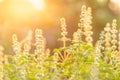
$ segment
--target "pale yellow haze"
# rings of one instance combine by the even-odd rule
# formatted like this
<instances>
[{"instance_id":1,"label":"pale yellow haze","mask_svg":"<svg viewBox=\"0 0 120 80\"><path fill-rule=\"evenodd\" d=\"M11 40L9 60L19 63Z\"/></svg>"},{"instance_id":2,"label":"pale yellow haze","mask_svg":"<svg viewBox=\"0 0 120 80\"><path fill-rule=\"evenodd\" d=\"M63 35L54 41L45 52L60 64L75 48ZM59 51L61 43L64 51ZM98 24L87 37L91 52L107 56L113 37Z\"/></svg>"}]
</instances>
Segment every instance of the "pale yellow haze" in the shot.
<instances>
[{"instance_id":1,"label":"pale yellow haze","mask_svg":"<svg viewBox=\"0 0 120 80\"><path fill-rule=\"evenodd\" d=\"M44 9L45 8L45 4L44 0L29 0L34 6L36 9Z\"/></svg>"},{"instance_id":2,"label":"pale yellow haze","mask_svg":"<svg viewBox=\"0 0 120 80\"><path fill-rule=\"evenodd\" d=\"M120 0L111 0L112 2L116 2L120 3Z\"/></svg>"},{"instance_id":3,"label":"pale yellow haze","mask_svg":"<svg viewBox=\"0 0 120 80\"><path fill-rule=\"evenodd\" d=\"M111 0L111 2L116 3L118 5L120 5L120 0Z\"/></svg>"}]
</instances>

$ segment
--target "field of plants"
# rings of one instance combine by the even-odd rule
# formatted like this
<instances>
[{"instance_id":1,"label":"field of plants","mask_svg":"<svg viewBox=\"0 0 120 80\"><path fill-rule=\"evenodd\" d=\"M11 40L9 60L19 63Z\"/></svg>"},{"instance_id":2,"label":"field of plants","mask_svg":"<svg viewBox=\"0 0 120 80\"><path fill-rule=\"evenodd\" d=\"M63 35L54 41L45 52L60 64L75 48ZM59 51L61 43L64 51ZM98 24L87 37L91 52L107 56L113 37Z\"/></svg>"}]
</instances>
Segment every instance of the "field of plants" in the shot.
<instances>
[{"instance_id":1,"label":"field of plants","mask_svg":"<svg viewBox=\"0 0 120 80\"><path fill-rule=\"evenodd\" d=\"M81 12L77 31L73 33L73 38L71 39L67 37L68 32L65 18L61 18L60 20L61 24L61 36L58 40L58 42L62 42L63 47L62 45L60 48L54 48L54 50L47 49L46 46L46 42L47 44L45 37L43 36L44 32L40 29L36 29L35 31L28 31L28 34L25 39L21 41L17 39L19 37L15 34L12 35L12 47L14 52L15 53L11 55L5 54L3 53L4 49L1 45L0 48L0 80L120 80L120 30L117 29L117 20L115 19L109 23L107 23L103 30L100 34L99 39L94 45L93 43L93 39L92 37L94 34L92 30L93 29L92 24L92 9L83 5L81 9ZM71 44L66 44L69 43Z\"/></svg>"}]
</instances>

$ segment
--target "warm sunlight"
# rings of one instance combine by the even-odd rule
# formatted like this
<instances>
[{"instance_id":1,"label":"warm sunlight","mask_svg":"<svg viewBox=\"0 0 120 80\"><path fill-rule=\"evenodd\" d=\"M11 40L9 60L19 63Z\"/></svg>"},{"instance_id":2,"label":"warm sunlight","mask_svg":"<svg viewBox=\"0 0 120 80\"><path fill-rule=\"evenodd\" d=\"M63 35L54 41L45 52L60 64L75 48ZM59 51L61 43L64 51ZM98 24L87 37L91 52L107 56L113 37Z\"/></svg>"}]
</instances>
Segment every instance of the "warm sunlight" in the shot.
<instances>
[{"instance_id":1,"label":"warm sunlight","mask_svg":"<svg viewBox=\"0 0 120 80\"><path fill-rule=\"evenodd\" d=\"M115 12L120 12L120 0L111 0L110 6L111 10L114 10ZM119 14L120 13L118 13L118 14Z\"/></svg>"},{"instance_id":2,"label":"warm sunlight","mask_svg":"<svg viewBox=\"0 0 120 80\"><path fill-rule=\"evenodd\" d=\"M0 80L120 80L120 0L0 0Z\"/></svg>"},{"instance_id":3,"label":"warm sunlight","mask_svg":"<svg viewBox=\"0 0 120 80\"><path fill-rule=\"evenodd\" d=\"M36 9L43 9L45 6L45 4L44 0L29 0L34 6Z\"/></svg>"},{"instance_id":4,"label":"warm sunlight","mask_svg":"<svg viewBox=\"0 0 120 80\"><path fill-rule=\"evenodd\" d=\"M111 1L116 3L120 3L120 0L111 0Z\"/></svg>"},{"instance_id":5,"label":"warm sunlight","mask_svg":"<svg viewBox=\"0 0 120 80\"><path fill-rule=\"evenodd\" d=\"M9 2L10 1L5 1L5 0L0 4L7 5L4 9L4 12L3 10L4 14L7 14L8 15L7 19L8 18L7 20L12 21L19 21L17 22L21 21L24 22L22 21L28 22L31 20L29 18L33 17L34 19L33 15L34 16L37 14L42 15L38 13L40 12L44 12L45 7L45 3L44 0L12 0ZM3 0L0 0L1 1Z\"/></svg>"},{"instance_id":6,"label":"warm sunlight","mask_svg":"<svg viewBox=\"0 0 120 80\"><path fill-rule=\"evenodd\" d=\"M3 2L3 0L0 0L0 2Z\"/></svg>"},{"instance_id":7,"label":"warm sunlight","mask_svg":"<svg viewBox=\"0 0 120 80\"><path fill-rule=\"evenodd\" d=\"M111 0L111 2L115 3L119 8L120 6L120 0Z\"/></svg>"}]
</instances>

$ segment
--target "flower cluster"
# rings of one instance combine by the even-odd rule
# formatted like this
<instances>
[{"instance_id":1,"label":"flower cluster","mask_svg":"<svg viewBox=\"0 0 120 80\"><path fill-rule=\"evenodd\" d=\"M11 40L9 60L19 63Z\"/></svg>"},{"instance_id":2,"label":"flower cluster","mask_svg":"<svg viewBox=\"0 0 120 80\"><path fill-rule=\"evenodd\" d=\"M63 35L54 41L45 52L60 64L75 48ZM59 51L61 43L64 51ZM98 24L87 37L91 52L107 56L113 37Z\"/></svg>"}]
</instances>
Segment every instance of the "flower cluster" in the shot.
<instances>
[{"instance_id":1,"label":"flower cluster","mask_svg":"<svg viewBox=\"0 0 120 80\"><path fill-rule=\"evenodd\" d=\"M66 47L66 41L70 40L66 37L68 33L66 27L66 23L65 18L61 18L60 20L61 22L61 32L62 30L61 34L62 38L58 39L63 42L63 47Z\"/></svg>"},{"instance_id":2,"label":"flower cluster","mask_svg":"<svg viewBox=\"0 0 120 80\"><path fill-rule=\"evenodd\" d=\"M82 6L80 18L80 23L78 23L78 27L79 27L77 31L77 32L74 33L73 38L73 42L79 42L83 41L82 38L83 34L85 36L85 40L88 44L92 46L93 45L92 42L93 41L92 34L93 34L92 29L92 25L91 27L92 21L92 14L91 13L92 11L90 7L86 8L85 4L84 6Z\"/></svg>"},{"instance_id":3,"label":"flower cluster","mask_svg":"<svg viewBox=\"0 0 120 80\"><path fill-rule=\"evenodd\" d=\"M118 32L116 28L117 28L117 24L115 18L112 23L112 31L111 29L112 37L111 35L112 39L111 41L112 45L112 48L111 46L112 50L112 51L116 51L117 49L117 44L116 46L117 42L117 32Z\"/></svg>"},{"instance_id":4,"label":"flower cluster","mask_svg":"<svg viewBox=\"0 0 120 80\"><path fill-rule=\"evenodd\" d=\"M29 31L27 36L24 40L20 41L19 42L15 33L12 37L13 41L13 45L12 46L15 53L15 55L10 56L9 54L8 59L3 53L3 49L4 48L0 47L0 80L45 80L95 80L119 80L120 78L120 54L120 29L118 32L117 27L117 20L113 19L112 24L108 23L106 25L104 29L100 34L99 40L96 43L94 47L93 42L92 34L93 34L91 23L92 25L92 16L91 12L92 12L91 8L89 6L88 8L84 5L81 10L80 21L78 24L78 29L77 31L73 33L73 40L72 40L70 45L68 47L66 44L69 39L67 37L68 31L67 33L67 28L65 18L60 18L61 24L61 36L62 36L59 40L63 41L63 47L58 48L53 50L53 53L48 49L45 48L45 43L46 45L45 39L43 35L43 33L41 29L36 29L35 32L35 43L32 43L32 39L33 35L32 36L32 31ZM32 53L31 50L35 50Z\"/></svg>"},{"instance_id":5,"label":"flower cluster","mask_svg":"<svg viewBox=\"0 0 120 80\"><path fill-rule=\"evenodd\" d=\"M43 37L43 33L41 29L36 29L35 32L35 43L36 49L35 50L35 54L37 54L42 53L40 54L44 53L45 47L45 38Z\"/></svg>"},{"instance_id":6,"label":"flower cluster","mask_svg":"<svg viewBox=\"0 0 120 80\"><path fill-rule=\"evenodd\" d=\"M24 48L23 53L25 54L29 54L29 52L31 48L32 42L31 44L32 40L32 33L34 32L30 31L29 31L27 36L25 40L24 41Z\"/></svg>"},{"instance_id":7,"label":"flower cluster","mask_svg":"<svg viewBox=\"0 0 120 80\"><path fill-rule=\"evenodd\" d=\"M13 52L14 50L15 54L17 54L21 53L21 43L19 42L17 37L16 34L13 34L12 38L13 42L12 48L13 46Z\"/></svg>"}]
</instances>

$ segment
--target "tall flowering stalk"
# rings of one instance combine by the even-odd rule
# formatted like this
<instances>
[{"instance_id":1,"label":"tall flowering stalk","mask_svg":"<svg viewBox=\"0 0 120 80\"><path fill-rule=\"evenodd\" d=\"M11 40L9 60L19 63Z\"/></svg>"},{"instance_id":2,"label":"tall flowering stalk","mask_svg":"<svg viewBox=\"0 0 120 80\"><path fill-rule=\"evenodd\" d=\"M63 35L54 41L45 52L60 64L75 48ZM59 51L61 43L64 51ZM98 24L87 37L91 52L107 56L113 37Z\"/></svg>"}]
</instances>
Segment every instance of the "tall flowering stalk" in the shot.
<instances>
[{"instance_id":1,"label":"tall flowering stalk","mask_svg":"<svg viewBox=\"0 0 120 80\"><path fill-rule=\"evenodd\" d=\"M41 29L36 29L35 32L35 43L36 49L35 50L35 54L44 53L45 49L45 38L43 37L43 33Z\"/></svg>"},{"instance_id":2,"label":"tall flowering stalk","mask_svg":"<svg viewBox=\"0 0 120 80\"><path fill-rule=\"evenodd\" d=\"M85 39L88 44L92 46L93 44L92 45L93 40L92 35L93 34L92 29L92 25L91 27L92 21L92 14L91 13L92 11L90 7L88 7L86 13L85 21L84 28L84 33L86 37Z\"/></svg>"},{"instance_id":3,"label":"tall flowering stalk","mask_svg":"<svg viewBox=\"0 0 120 80\"><path fill-rule=\"evenodd\" d=\"M61 31L62 38L59 40L63 41L63 47L66 47L66 41L70 40L66 37L68 33L66 27L66 23L65 18L62 18L60 19L61 23L61 29L62 33Z\"/></svg>"},{"instance_id":4,"label":"tall flowering stalk","mask_svg":"<svg viewBox=\"0 0 120 80\"><path fill-rule=\"evenodd\" d=\"M32 31L29 31L27 36L25 40L23 53L28 54L31 48L31 46L32 42L31 44L32 38Z\"/></svg>"},{"instance_id":5,"label":"tall flowering stalk","mask_svg":"<svg viewBox=\"0 0 120 80\"><path fill-rule=\"evenodd\" d=\"M95 57L95 63L99 63L98 62L101 58L105 58L104 57L105 46L104 48L105 40L105 31L102 31L100 34L99 40L96 42L95 49L96 50Z\"/></svg>"},{"instance_id":6,"label":"tall flowering stalk","mask_svg":"<svg viewBox=\"0 0 120 80\"><path fill-rule=\"evenodd\" d=\"M92 43L93 39L92 36L93 32L91 31L92 29L92 25L91 27L92 21L92 11L90 7L86 8L86 7L84 4L81 9L80 22L79 24L78 22L78 27L79 27L78 31L75 33L76 37L75 39L77 39L75 41L78 39L78 41L82 41L82 39L83 33L85 36L85 40L88 44L92 46L93 44ZM77 38L77 37L78 37L79 38Z\"/></svg>"},{"instance_id":7,"label":"tall flowering stalk","mask_svg":"<svg viewBox=\"0 0 120 80\"><path fill-rule=\"evenodd\" d=\"M77 33L76 31L73 35L73 42L81 42L82 40L83 33L85 36L85 40L88 44L92 46L92 40L93 42L92 36L93 32L91 31L92 29L92 25L91 27L92 21L92 13L91 15L92 11L90 7L86 8L86 7L84 4L81 9L80 19L80 23L78 23L78 28Z\"/></svg>"},{"instance_id":8,"label":"tall flowering stalk","mask_svg":"<svg viewBox=\"0 0 120 80\"><path fill-rule=\"evenodd\" d=\"M104 27L105 35L105 49L106 51L110 51L111 49L111 32L110 23L107 23L105 29Z\"/></svg>"},{"instance_id":9,"label":"tall flowering stalk","mask_svg":"<svg viewBox=\"0 0 120 80\"><path fill-rule=\"evenodd\" d=\"M45 57L45 38L43 37L43 33L41 29L36 29L35 32L35 48L36 46L35 51L36 57L34 57L34 60L37 62L36 67L41 69L38 70L41 71L36 74L36 79L39 80L40 80L40 79L39 75L43 77L45 73L45 70L43 66L45 62L44 61L46 57L47 59L48 56ZM39 56L39 54L40 54L40 55Z\"/></svg>"},{"instance_id":10,"label":"tall flowering stalk","mask_svg":"<svg viewBox=\"0 0 120 80\"><path fill-rule=\"evenodd\" d=\"M100 33L100 37L98 41L99 47L102 54L102 51L104 51L105 47L104 48L105 38L105 31L103 31Z\"/></svg>"},{"instance_id":11,"label":"tall flowering stalk","mask_svg":"<svg viewBox=\"0 0 120 80\"><path fill-rule=\"evenodd\" d=\"M117 35L116 35L118 31L117 32L117 28L116 30L117 24L115 18L112 23L112 31L111 29L112 37L111 35L112 39L111 41L112 45L112 48L111 46L112 50L112 51L116 51L117 47L116 43L117 45Z\"/></svg>"},{"instance_id":12,"label":"tall flowering stalk","mask_svg":"<svg viewBox=\"0 0 120 80\"><path fill-rule=\"evenodd\" d=\"M22 43L18 42L18 38L17 38L16 34L13 34L12 39L13 43L12 48L13 46L13 52L14 50L15 54L17 54L21 53L21 44Z\"/></svg>"},{"instance_id":13,"label":"tall flowering stalk","mask_svg":"<svg viewBox=\"0 0 120 80\"><path fill-rule=\"evenodd\" d=\"M86 11L87 13L86 6L84 4L81 9L80 20L80 22L78 24L78 28L77 33L76 31L73 35L73 42L81 42L82 41L82 37L84 33L83 30L86 22L85 18L86 20Z\"/></svg>"},{"instance_id":14,"label":"tall flowering stalk","mask_svg":"<svg viewBox=\"0 0 120 80\"><path fill-rule=\"evenodd\" d=\"M85 28L86 20L86 11L87 13L86 6L84 4L81 9L80 20L80 24L79 22L78 27L83 31L84 26Z\"/></svg>"}]
</instances>

